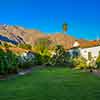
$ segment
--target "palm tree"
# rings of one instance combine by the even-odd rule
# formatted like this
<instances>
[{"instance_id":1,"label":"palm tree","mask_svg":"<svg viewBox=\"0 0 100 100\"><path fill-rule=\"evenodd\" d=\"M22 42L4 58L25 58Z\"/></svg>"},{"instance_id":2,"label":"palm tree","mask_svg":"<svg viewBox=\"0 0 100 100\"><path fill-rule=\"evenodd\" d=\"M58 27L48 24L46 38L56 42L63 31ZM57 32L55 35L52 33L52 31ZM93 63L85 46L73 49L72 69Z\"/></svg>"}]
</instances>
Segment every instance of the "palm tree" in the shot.
<instances>
[{"instance_id":1,"label":"palm tree","mask_svg":"<svg viewBox=\"0 0 100 100\"><path fill-rule=\"evenodd\" d=\"M68 28L68 24L66 23L64 23L63 26L63 31L64 33L67 32Z\"/></svg>"}]
</instances>

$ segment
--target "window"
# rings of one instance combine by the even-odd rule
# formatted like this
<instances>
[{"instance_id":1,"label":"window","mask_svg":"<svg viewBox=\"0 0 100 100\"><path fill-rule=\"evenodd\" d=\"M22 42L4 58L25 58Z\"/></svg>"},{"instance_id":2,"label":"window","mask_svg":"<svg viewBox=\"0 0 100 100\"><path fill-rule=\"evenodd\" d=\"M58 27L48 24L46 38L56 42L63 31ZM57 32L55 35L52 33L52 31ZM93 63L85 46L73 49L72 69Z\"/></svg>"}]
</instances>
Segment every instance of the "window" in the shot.
<instances>
[{"instance_id":1,"label":"window","mask_svg":"<svg viewBox=\"0 0 100 100\"><path fill-rule=\"evenodd\" d=\"M73 51L73 57L78 57L79 56L79 52L77 51Z\"/></svg>"}]
</instances>

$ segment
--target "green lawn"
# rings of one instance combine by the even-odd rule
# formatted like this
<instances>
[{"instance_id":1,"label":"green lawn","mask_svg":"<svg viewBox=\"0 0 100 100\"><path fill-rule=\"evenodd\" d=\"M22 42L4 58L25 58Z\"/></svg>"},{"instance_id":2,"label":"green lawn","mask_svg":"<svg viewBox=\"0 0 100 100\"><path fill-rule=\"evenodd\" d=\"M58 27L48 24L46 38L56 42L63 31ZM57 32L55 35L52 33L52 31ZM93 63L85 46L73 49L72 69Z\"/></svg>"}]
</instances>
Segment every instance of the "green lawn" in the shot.
<instances>
[{"instance_id":1,"label":"green lawn","mask_svg":"<svg viewBox=\"0 0 100 100\"><path fill-rule=\"evenodd\" d=\"M20 76L16 78L8 80L0 81L0 100L100 100L100 78L91 74L92 73L81 72L76 70L72 70L67 68L50 68L46 69L47 68L43 69L35 69L31 75Z\"/></svg>"}]
</instances>

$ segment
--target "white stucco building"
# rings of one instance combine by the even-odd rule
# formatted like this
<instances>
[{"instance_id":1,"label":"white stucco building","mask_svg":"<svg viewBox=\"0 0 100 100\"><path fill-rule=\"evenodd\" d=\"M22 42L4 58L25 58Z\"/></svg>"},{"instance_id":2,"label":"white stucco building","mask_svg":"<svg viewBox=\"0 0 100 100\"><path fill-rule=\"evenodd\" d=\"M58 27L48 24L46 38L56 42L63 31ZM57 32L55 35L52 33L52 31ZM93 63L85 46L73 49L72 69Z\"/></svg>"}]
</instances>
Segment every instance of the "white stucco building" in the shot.
<instances>
[{"instance_id":1,"label":"white stucco building","mask_svg":"<svg viewBox=\"0 0 100 100\"><path fill-rule=\"evenodd\" d=\"M76 41L73 43L73 47L67 51L73 56L76 55L80 55L84 57L84 58L88 60L88 56L90 52L91 54L91 55L94 59L95 60L96 60L100 52L100 41L89 41L84 43L83 41Z\"/></svg>"}]
</instances>

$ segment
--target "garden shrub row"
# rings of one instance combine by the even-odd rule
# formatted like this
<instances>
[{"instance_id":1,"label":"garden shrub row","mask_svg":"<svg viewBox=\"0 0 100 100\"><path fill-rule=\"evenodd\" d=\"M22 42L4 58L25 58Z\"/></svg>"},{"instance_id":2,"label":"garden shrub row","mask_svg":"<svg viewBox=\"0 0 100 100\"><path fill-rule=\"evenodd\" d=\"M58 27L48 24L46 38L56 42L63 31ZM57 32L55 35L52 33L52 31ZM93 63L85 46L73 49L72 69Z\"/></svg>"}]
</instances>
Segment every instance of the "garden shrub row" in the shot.
<instances>
[{"instance_id":1,"label":"garden shrub row","mask_svg":"<svg viewBox=\"0 0 100 100\"><path fill-rule=\"evenodd\" d=\"M6 50L0 49L0 74L3 74L16 73L20 70L25 69L23 68L27 68L33 65L34 61L34 56L33 55L28 53L24 53L24 56L22 52L22 54L17 54L14 52L10 50L9 49L9 48L4 49Z\"/></svg>"},{"instance_id":2,"label":"garden shrub row","mask_svg":"<svg viewBox=\"0 0 100 100\"><path fill-rule=\"evenodd\" d=\"M67 66L72 67L78 69L87 69L96 68L100 67L100 53L96 61L91 57L90 56L88 61L84 58L81 56L73 57L72 59L71 55L68 54L70 53L66 53L63 46L61 45L53 45L52 46L51 41L43 39L41 39L37 41L34 48L35 48L36 52L34 55L32 52L24 52L21 54L17 54L13 51L11 51L7 45L5 46L6 50L0 49L0 74L7 74L13 72L18 72L20 70L27 68L31 66L36 65L57 66L55 65L60 66L58 65L62 66L64 65ZM30 49L32 49L30 45L27 45L27 46L23 44L24 45L20 45L20 47ZM54 48L51 48L52 47Z\"/></svg>"}]
</instances>

